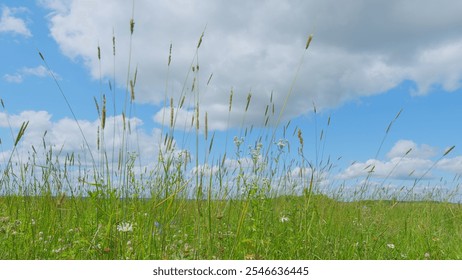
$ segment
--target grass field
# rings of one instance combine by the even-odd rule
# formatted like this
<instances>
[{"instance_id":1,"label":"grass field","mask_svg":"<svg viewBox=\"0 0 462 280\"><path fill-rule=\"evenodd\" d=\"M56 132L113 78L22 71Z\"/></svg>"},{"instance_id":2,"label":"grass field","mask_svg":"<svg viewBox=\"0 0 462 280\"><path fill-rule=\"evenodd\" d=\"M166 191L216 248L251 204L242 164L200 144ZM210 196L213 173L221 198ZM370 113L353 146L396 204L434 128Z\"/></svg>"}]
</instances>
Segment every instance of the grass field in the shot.
<instances>
[{"instance_id":1,"label":"grass field","mask_svg":"<svg viewBox=\"0 0 462 280\"><path fill-rule=\"evenodd\" d=\"M349 202L337 202L324 196L314 195L308 204L308 197L283 196L278 198L222 201L204 201L198 206L198 201L175 199L160 201L153 199L106 199L102 201L92 198L16 197L1 197L0 222L0 259L6 259L316 259L328 260L333 259L461 259L462 251L459 245L462 240L462 226L459 221L462 215L461 206L447 203L375 201Z\"/></svg>"},{"instance_id":2,"label":"grass field","mask_svg":"<svg viewBox=\"0 0 462 280\"><path fill-rule=\"evenodd\" d=\"M207 114L200 120L199 87L194 84L199 67L197 55L203 34L199 39L187 82L192 82L191 92L183 90L175 101L166 90L165 103L170 105L170 111L165 113L165 120L159 145L158 161L148 169L137 166L137 155L127 143L133 133L130 128L130 118L135 99L136 72L128 68L125 103L112 113L121 117L108 122L109 97L102 93L95 101L100 122L96 152L82 131L82 150L87 157L82 159L77 153L63 154L46 143L44 131L42 148L32 146L28 158L20 158L17 149L28 127L27 121L13 134L11 156L3 163L0 184L0 259L249 259L462 259L462 223L462 210L460 205L446 202L422 201L401 201L387 197L376 200L360 200L361 193L347 199L321 194L322 175L329 172L331 163L322 163L324 134L315 131L317 159L307 159L304 153L307 132L300 128L294 129L293 135L299 146L288 149L286 141L277 139L290 125L281 123L286 103L279 112L274 112L274 104L269 103L266 112L261 112L264 123L255 138L259 139L247 155L243 151L241 138L229 136L229 145L235 145L235 155L210 156L215 135L207 129ZM194 110L189 133L176 128L177 111L188 103ZM105 132L112 126L112 133L119 129L120 146L105 140ZM187 152L176 145L186 132L194 148ZM58 88L80 129L77 118L56 78ZM309 36L300 61L300 66L313 38ZM233 94L231 90L227 115L233 113ZM251 98L249 93L246 109L241 108L245 118ZM242 126L241 131L251 135L252 130ZM52 75L44 55L38 53ZM130 23L130 30L133 35L134 19ZM294 84L299 70L294 69ZM386 131L385 138L398 114ZM285 103L292 93L289 88ZM362 188L368 188L367 179Z\"/></svg>"}]
</instances>

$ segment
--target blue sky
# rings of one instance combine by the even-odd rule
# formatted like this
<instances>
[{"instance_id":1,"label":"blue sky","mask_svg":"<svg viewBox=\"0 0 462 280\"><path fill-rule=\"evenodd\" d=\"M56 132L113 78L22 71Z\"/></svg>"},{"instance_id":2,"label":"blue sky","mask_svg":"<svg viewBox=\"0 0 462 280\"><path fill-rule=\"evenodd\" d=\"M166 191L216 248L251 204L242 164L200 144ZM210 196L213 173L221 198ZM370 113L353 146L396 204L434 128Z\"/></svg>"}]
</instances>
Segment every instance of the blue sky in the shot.
<instances>
[{"instance_id":1,"label":"blue sky","mask_svg":"<svg viewBox=\"0 0 462 280\"><path fill-rule=\"evenodd\" d=\"M367 176L367 166L375 166L373 178L381 182L386 177L392 187L421 178L428 185L438 185L445 181L444 188L458 188L459 182L454 177L462 173L462 132L460 128L462 96L462 20L458 12L462 9L462 2L453 0L436 1L383 1L379 4L368 1L259 1L135 1L134 10L135 29L132 40L131 67L128 71L130 38L129 24L133 7L131 1L113 1L110 6L104 1L39 0L35 1L3 1L0 7L0 97L6 106L0 113L1 162L5 162L12 149L10 126L15 134L24 120L31 122L17 152L25 156L32 145L40 147L42 134L47 131L47 141L69 153L81 149L82 139L63 98L38 53L42 53L69 101L88 138L93 145L99 123L93 98L105 93L110 107L112 103L112 94L116 93L118 106L123 104L128 74L131 80L137 68L136 98L131 116L139 135L131 141L138 143L146 165L156 160L165 94L178 103L183 86L190 92L194 74L200 98L201 119L207 111L209 136L216 132L214 152L210 157L217 159L227 143L228 155L233 153L233 136L241 136L245 127L262 125L265 111L272 92L277 119L294 77L297 78L282 116L281 126L291 119L287 136L290 146L297 147L298 139L292 134L295 128L302 128L305 144L305 155L314 163L316 156L331 157L335 164L328 177L330 183L356 185ZM181 149L192 150L194 137L184 137L183 128L188 132L193 104L193 94L188 94L187 105L178 112L176 141ZM198 39L205 28L204 37L195 62L201 66L198 74L188 71L193 60ZM255 135L245 138L245 146L253 145L257 134L272 134L273 128L258 130ZM308 34L315 34L308 51L303 53ZM232 114L228 115L230 89L234 91ZM249 91L253 96L248 111L243 114ZM171 66L167 67L170 43L173 47ZM116 37L116 57L112 52L112 35ZM387 128L401 109L402 111L386 135ZM451 153L440 159L446 150L456 145ZM118 107L115 117L120 119L122 108ZM97 56L98 45L101 49L101 65ZM322 130L326 137L321 141L317 141ZM109 89L108 82L115 86L114 92ZM300 71L296 74L297 68L302 60ZM283 136L279 132L274 142ZM316 103L317 113L312 112Z\"/></svg>"}]
</instances>

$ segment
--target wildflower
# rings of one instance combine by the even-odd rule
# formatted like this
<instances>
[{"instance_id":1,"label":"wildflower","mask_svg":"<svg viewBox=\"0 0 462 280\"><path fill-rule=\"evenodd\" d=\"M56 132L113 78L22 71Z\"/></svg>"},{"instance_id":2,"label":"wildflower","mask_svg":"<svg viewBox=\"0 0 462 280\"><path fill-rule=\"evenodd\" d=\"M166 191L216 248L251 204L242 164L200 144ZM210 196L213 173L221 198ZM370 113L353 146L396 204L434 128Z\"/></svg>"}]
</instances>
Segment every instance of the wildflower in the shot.
<instances>
[{"instance_id":1,"label":"wildflower","mask_svg":"<svg viewBox=\"0 0 462 280\"><path fill-rule=\"evenodd\" d=\"M278 142L275 143L277 146L279 150L283 150L286 145L287 147L288 141L285 139L279 139Z\"/></svg>"},{"instance_id":2,"label":"wildflower","mask_svg":"<svg viewBox=\"0 0 462 280\"><path fill-rule=\"evenodd\" d=\"M33 227L36 223L35 219L31 219L31 224Z\"/></svg>"},{"instance_id":3,"label":"wildflower","mask_svg":"<svg viewBox=\"0 0 462 280\"><path fill-rule=\"evenodd\" d=\"M289 220L289 218L285 216L283 216L280 218L280 222L283 223L290 221Z\"/></svg>"},{"instance_id":4,"label":"wildflower","mask_svg":"<svg viewBox=\"0 0 462 280\"><path fill-rule=\"evenodd\" d=\"M133 228L131 224L130 223L122 222L121 224L117 225L117 230L120 232L132 232L133 230Z\"/></svg>"},{"instance_id":5,"label":"wildflower","mask_svg":"<svg viewBox=\"0 0 462 280\"><path fill-rule=\"evenodd\" d=\"M430 253L426 252L424 255L425 259L429 259L430 257Z\"/></svg>"},{"instance_id":6,"label":"wildflower","mask_svg":"<svg viewBox=\"0 0 462 280\"><path fill-rule=\"evenodd\" d=\"M52 253L58 254L62 252L62 250L63 252L65 248L56 248L58 249L54 249L53 248Z\"/></svg>"},{"instance_id":7,"label":"wildflower","mask_svg":"<svg viewBox=\"0 0 462 280\"><path fill-rule=\"evenodd\" d=\"M261 154L261 150L263 146L264 145L260 142L258 142L255 147L256 148L252 148L252 146L249 147L250 151L250 154L253 161L255 162L259 159Z\"/></svg>"},{"instance_id":8,"label":"wildflower","mask_svg":"<svg viewBox=\"0 0 462 280\"><path fill-rule=\"evenodd\" d=\"M238 149L243 142L244 142L244 138L240 137L242 138L238 138L237 136L234 136L234 140L233 138L234 143Z\"/></svg>"},{"instance_id":9,"label":"wildflower","mask_svg":"<svg viewBox=\"0 0 462 280\"><path fill-rule=\"evenodd\" d=\"M255 255L253 254L248 254L244 256L244 259L247 260L255 260Z\"/></svg>"},{"instance_id":10,"label":"wildflower","mask_svg":"<svg viewBox=\"0 0 462 280\"><path fill-rule=\"evenodd\" d=\"M391 243L386 245L388 246L387 247L391 249L394 249L395 247L395 245Z\"/></svg>"}]
</instances>

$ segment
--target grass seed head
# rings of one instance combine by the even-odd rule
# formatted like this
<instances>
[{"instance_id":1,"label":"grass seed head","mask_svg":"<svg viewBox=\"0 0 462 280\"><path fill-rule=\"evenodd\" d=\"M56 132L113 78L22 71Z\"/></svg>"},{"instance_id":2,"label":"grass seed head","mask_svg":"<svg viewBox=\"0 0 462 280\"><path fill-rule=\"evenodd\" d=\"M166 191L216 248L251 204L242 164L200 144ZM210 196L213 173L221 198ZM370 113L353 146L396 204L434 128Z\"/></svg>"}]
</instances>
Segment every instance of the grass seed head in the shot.
<instances>
[{"instance_id":1,"label":"grass seed head","mask_svg":"<svg viewBox=\"0 0 462 280\"><path fill-rule=\"evenodd\" d=\"M97 150L100 150L100 128L98 125L97 130Z\"/></svg>"},{"instance_id":2,"label":"grass seed head","mask_svg":"<svg viewBox=\"0 0 462 280\"><path fill-rule=\"evenodd\" d=\"M201 45L204 34L204 32L203 32L200 37L197 45L197 48L198 50Z\"/></svg>"},{"instance_id":3,"label":"grass seed head","mask_svg":"<svg viewBox=\"0 0 462 280\"><path fill-rule=\"evenodd\" d=\"M130 80L130 87L131 97L131 101L134 101L135 99L134 83L133 80Z\"/></svg>"},{"instance_id":4,"label":"grass seed head","mask_svg":"<svg viewBox=\"0 0 462 280\"><path fill-rule=\"evenodd\" d=\"M208 115L206 111L205 113L205 140L207 140L208 136Z\"/></svg>"},{"instance_id":5,"label":"grass seed head","mask_svg":"<svg viewBox=\"0 0 462 280\"><path fill-rule=\"evenodd\" d=\"M106 97L107 96L103 95L103 103L102 110L101 121L101 125L103 130L105 129L106 115Z\"/></svg>"},{"instance_id":6,"label":"grass seed head","mask_svg":"<svg viewBox=\"0 0 462 280\"><path fill-rule=\"evenodd\" d=\"M170 127L173 127L174 123L174 111L173 100L173 96L170 100Z\"/></svg>"},{"instance_id":7,"label":"grass seed head","mask_svg":"<svg viewBox=\"0 0 462 280\"><path fill-rule=\"evenodd\" d=\"M195 76L192 83L191 93L192 92L193 92L195 88L196 78ZM194 66L193 68L193 73L194 71Z\"/></svg>"},{"instance_id":8,"label":"grass seed head","mask_svg":"<svg viewBox=\"0 0 462 280\"><path fill-rule=\"evenodd\" d=\"M138 68L137 66L135 70L134 79L133 78L134 82L134 87L136 84L137 78Z\"/></svg>"},{"instance_id":9,"label":"grass seed head","mask_svg":"<svg viewBox=\"0 0 462 280\"><path fill-rule=\"evenodd\" d=\"M100 115L100 108L98 103L96 97L94 97L94 100L96 108L98 115L99 117Z\"/></svg>"},{"instance_id":10,"label":"grass seed head","mask_svg":"<svg viewBox=\"0 0 462 280\"><path fill-rule=\"evenodd\" d=\"M304 142L301 129L298 129L298 133L297 134L299 141L301 147L303 148Z\"/></svg>"},{"instance_id":11,"label":"grass seed head","mask_svg":"<svg viewBox=\"0 0 462 280\"><path fill-rule=\"evenodd\" d=\"M232 88L231 91L229 99L229 112L231 112L232 107L233 95L234 93Z\"/></svg>"},{"instance_id":12,"label":"grass seed head","mask_svg":"<svg viewBox=\"0 0 462 280\"><path fill-rule=\"evenodd\" d=\"M25 122L23 122L17 135L14 145L16 147L20 140L23 136L26 130L29 123L29 121Z\"/></svg>"},{"instance_id":13,"label":"grass seed head","mask_svg":"<svg viewBox=\"0 0 462 280\"><path fill-rule=\"evenodd\" d=\"M182 108L184 104L185 101L185 97L187 96L183 95L182 99L181 99L179 108Z\"/></svg>"},{"instance_id":14,"label":"grass seed head","mask_svg":"<svg viewBox=\"0 0 462 280\"><path fill-rule=\"evenodd\" d=\"M247 101L245 111L247 112L249 105L251 100L252 94L250 91L247 97Z\"/></svg>"},{"instance_id":15,"label":"grass seed head","mask_svg":"<svg viewBox=\"0 0 462 280\"><path fill-rule=\"evenodd\" d=\"M112 39L113 47L113 56L117 55L116 54L116 40L114 34L113 35Z\"/></svg>"},{"instance_id":16,"label":"grass seed head","mask_svg":"<svg viewBox=\"0 0 462 280\"><path fill-rule=\"evenodd\" d=\"M453 145L453 146L446 150L444 154L443 153L443 157L449 154L455 147L455 145Z\"/></svg>"},{"instance_id":17,"label":"grass seed head","mask_svg":"<svg viewBox=\"0 0 462 280\"><path fill-rule=\"evenodd\" d=\"M170 66L172 54L172 43L170 43L169 53L168 62L168 66Z\"/></svg>"},{"instance_id":18,"label":"grass seed head","mask_svg":"<svg viewBox=\"0 0 462 280\"><path fill-rule=\"evenodd\" d=\"M313 34L310 34L308 38L306 43L305 50L308 49L309 46L313 38Z\"/></svg>"},{"instance_id":19,"label":"grass seed head","mask_svg":"<svg viewBox=\"0 0 462 280\"><path fill-rule=\"evenodd\" d=\"M131 35L132 35L134 31L134 27L135 23L133 17L130 21L130 29Z\"/></svg>"},{"instance_id":20,"label":"grass seed head","mask_svg":"<svg viewBox=\"0 0 462 280\"><path fill-rule=\"evenodd\" d=\"M125 114L126 113L122 112L122 118L123 126L123 130L126 131L126 119Z\"/></svg>"}]
</instances>

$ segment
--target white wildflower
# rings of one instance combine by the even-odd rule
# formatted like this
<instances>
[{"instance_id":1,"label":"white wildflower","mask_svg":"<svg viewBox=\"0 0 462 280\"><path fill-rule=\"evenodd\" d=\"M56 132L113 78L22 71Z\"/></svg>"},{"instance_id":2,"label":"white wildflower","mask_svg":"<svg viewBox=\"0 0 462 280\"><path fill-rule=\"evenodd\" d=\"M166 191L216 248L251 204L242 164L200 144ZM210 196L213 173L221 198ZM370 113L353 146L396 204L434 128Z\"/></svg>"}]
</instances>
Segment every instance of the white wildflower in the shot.
<instances>
[{"instance_id":1,"label":"white wildflower","mask_svg":"<svg viewBox=\"0 0 462 280\"><path fill-rule=\"evenodd\" d=\"M131 224L130 223L122 222L121 224L117 225L117 230L120 232L132 232L133 230L133 228Z\"/></svg>"},{"instance_id":2,"label":"white wildflower","mask_svg":"<svg viewBox=\"0 0 462 280\"><path fill-rule=\"evenodd\" d=\"M235 146L239 148L242 143L244 142L244 138L240 137L242 138L238 138L237 136L234 136L234 140L233 138L234 144L237 145Z\"/></svg>"},{"instance_id":3,"label":"white wildflower","mask_svg":"<svg viewBox=\"0 0 462 280\"><path fill-rule=\"evenodd\" d=\"M386 245L388 246L387 247L391 249L394 249L395 247L395 245L391 243Z\"/></svg>"},{"instance_id":4,"label":"white wildflower","mask_svg":"<svg viewBox=\"0 0 462 280\"><path fill-rule=\"evenodd\" d=\"M258 142L254 149L251 145L249 148L250 150L250 154L253 161L255 162L259 159L261 154L261 150L263 146L264 145L260 142Z\"/></svg>"},{"instance_id":5,"label":"white wildflower","mask_svg":"<svg viewBox=\"0 0 462 280\"><path fill-rule=\"evenodd\" d=\"M285 145L286 147L288 143L288 140L284 139L279 139L277 143L276 144L279 150L280 150L284 149Z\"/></svg>"},{"instance_id":6,"label":"white wildflower","mask_svg":"<svg viewBox=\"0 0 462 280\"><path fill-rule=\"evenodd\" d=\"M280 222L283 223L290 221L289 220L289 218L285 216L283 216L280 218Z\"/></svg>"},{"instance_id":7,"label":"white wildflower","mask_svg":"<svg viewBox=\"0 0 462 280\"><path fill-rule=\"evenodd\" d=\"M58 254L62 252L62 250L63 252L65 248L56 248L58 249L54 249L53 248L52 253Z\"/></svg>"}]
</instances>

